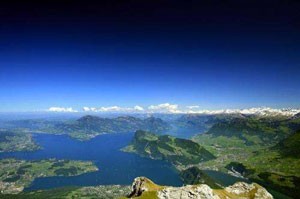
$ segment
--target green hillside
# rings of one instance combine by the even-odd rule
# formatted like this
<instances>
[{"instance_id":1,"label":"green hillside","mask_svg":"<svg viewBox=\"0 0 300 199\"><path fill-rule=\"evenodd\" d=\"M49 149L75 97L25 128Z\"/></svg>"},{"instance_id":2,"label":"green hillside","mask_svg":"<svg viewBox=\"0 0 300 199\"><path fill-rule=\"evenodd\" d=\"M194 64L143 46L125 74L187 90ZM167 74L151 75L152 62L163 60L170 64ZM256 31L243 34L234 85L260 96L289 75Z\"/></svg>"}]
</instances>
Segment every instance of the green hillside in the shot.
<instances>
[{"instance_id":1,"label":"green hillside","mask_svg":"<svg viewBox=\"0 0 300 199\"><path fill-rule=\"evenodd\" d=\"M6 130L0 130L0 152L4 152L21 151L31 151L39 149L40 147L33 141L32 136L32 135L24 133L8 131Z\"/></svg>"},{"instance_id":2,"label":"green hillside","mask_svg":"<svg viewBox=\"0 0 300 199\"><path fill-rule=\"evenodd\" d=\"M288 136L296 129L300 129L300 121L292 118L291 119L283 117L258 117L250 116L252 117L234 118L226 121L222 121L215 124L208 130L207 134L211 134L215 137L219 136L234 137L238 138L244 141L246 145L261 144L275 144Z\"/></svg>"},{"instance_id":3,"label":"green hillside","mask_svg":"<svg viewBox=\"0 0 300 199\"><path fill-rule=\"evenodd\" d=\"M65 160L48 159L44 160L34 160L30 161L26 160L10 159L0 159L0 193L7 194L14 194L22 192L24 188L29 186L33 181L35 179L40 177L59 176L74 176L89 172L97 171L98 169L93 162L87 161Z\"/></svg>"},{"instance_id":4,"label":"green hillside","mask_svg":"<svg viewBox=\"0 0 300 199\"><path fill-rule=\"evenodd\" d=\"M275 149L278 149L282 155L283 156L287 157L291 157L300 158L300 130L297 131L285 139L283 140L275 146Z\"/></svg>"},{"instance_id":5,"label":"green hillside","mask_svg":"<svg viewBox=\"0 0 300 199\"><path fill-rule=\"evenodd\" d=\"M140 130L135 133L133 140L130 145L125 148L124 151L137 153L139 155L156 159L166 160L176 165L180 165L197 164L197 163L209 160L214 159L214 156L204 148L198 144L190 140L182 139L166 135L160 136L144 131Z\"/></svg>"},{"instance_id":6,"label":"green hillside","mask_svg":"<svg viewBox=\"0 0 300 199\"><path fill-rule=\"evenodd\" d=\"M195 136L193 140L203 146L217 157L216 159L202 163L197 166L201 169L214 169L237 176L243 176L267 187L289 196L294 197L298 195L300 163L299 154L300 154L299 147L300 135L299 131L294 132L294 129L299 129L299 117L288 118L280 117L245 117L222 122L216 124L206 133Z\"/></svg>"}]
</instances>

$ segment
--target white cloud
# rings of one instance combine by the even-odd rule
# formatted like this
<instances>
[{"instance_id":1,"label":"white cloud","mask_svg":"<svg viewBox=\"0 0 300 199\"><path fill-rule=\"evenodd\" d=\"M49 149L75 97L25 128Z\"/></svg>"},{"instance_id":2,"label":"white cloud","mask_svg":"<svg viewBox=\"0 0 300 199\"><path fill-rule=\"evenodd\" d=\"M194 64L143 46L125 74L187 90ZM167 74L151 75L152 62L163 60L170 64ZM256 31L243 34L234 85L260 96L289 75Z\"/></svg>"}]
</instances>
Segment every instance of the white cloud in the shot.
<instances>
[{"instance_id":1,"label":"white cloud","mask_svg":"<svg viewBox=\"0 0 300 199\"><path fill-rule=\"evenodd\" d=\"M79 111L75 110L71 107L66 108L64 107L51 107L47 110L50 112L77 112Z\"/></svg>"},{"instance_id":2,"label":"white cloud","mask_svg":"<svg viewBox=\"0 0 300 199\"><path fill-rule=\"evenodd\" d=\"M137 105L133 108L137 111L144 111L144 108L140 106Z\"/></svg>"},{"instance_id":3,"label":"white cloud","mask_svg":"<svg viewBox=\"0 0 300 199\"><path fill-rule=\"evenodd\" d=\"M102 112L125 113L170 113L203 114L245 114L252 115L250 114L259 115L281 115L292 116L298 113L300 113L300 109L276 109L267 107L263 107L244 109L228 109L210 110L206 110L200 109L200 106L194 105L187 106L181 110L177 104L163 103L164 104L152 105L145 107L139 106L137 105L133 107L127 107L113 106L96 108L94 107L83 107L83 111L90 112ZM78 112L70 108L55 107L51 107L48 111L61 112Z\"/></svg>"},{"instance_id":4,"label":"white cloud","mask_svg":"<svg viewBox=\"0 0 300 199\"><path fill-rule=\"evenodd\" d=\"M89 107L83 107L83 110L86 111L90 111L92 109Z\"/></svg>"},{"instance_id":5,"label":"white cloud","mask_svg":"<svg viewBox=\"0 0 300 199\"><path fill-rule=\"evenodd\" d=\"M90 107L83 107L83 111L92 112L139 112L144 111L144 108L140 106L137 105L133 107L124 107L116 106L102 107L98 108Z\"/></svg>"},{"instance_id":6,"label":"white cloud","mask_svg":"<svg viewBox=\"0 0 300 199\"><path fill-rule=\"evenodd\" d=\"M138 113L162 113L178 113L182 112L178 110L178 106L179 105L175 104L163 103L165 104L153 105L152 105L147 108L137 105L133 107L127 107L113 106L96 108L92 107L83 107L83 111L90 112L119 112Z\"/></svg>"},{"instance_id":7,"label":"white cloud","mask_svg":"<svg viewBox=\"0 0 300 199\"><path fill-rule=\"evenodd\" d=\"M110 107L102 107L97 110L100 112L113 112L120 111L123 109L121 107L117 106L112 106Z\"/></svg>"},{"instance_id":8,"label":"white cloud","mask_svg":"<svg viewBox=\"0 0 300 199\"><path fill-rule=\"evenodd\" d=\"M189 109L197 109L201 107L197 105L192 105L190 106L185 106Z\"/></svg>"},{"instance_id":9,"label":"white cloud","mask_svg":"<svg viewBox=\"0 0 300 199\"><path fill-rule=\"evenodd\" d=\"M183 112L178 109L178 105L177 104L173 104L165 103L164 104L154 105L150 105L148 108L148 109L150 112L167 113L179 113Z\"/></svg>"},{"instance_id":10,"label":"white cloud","mask_svg":"<svg viewBox=\"0 0 300 199\"><path fill-rule=\"evenodd\" d=\"M89 112L89 111L93 112L97 112L97 108L93 107L84 107L82 108L84 112L85 111Z\"/></svg>"}]
</instances>

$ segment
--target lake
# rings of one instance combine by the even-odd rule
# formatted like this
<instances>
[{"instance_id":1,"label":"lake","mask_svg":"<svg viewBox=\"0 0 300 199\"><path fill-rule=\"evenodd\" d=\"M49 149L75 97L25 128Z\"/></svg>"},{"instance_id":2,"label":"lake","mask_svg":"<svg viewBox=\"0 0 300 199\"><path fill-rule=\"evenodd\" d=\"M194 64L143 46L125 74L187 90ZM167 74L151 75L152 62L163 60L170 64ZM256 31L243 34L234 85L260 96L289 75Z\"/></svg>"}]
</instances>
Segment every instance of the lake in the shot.
<instances>
[{"instance_id":1,"label":"lake","mask_svg":"<svg viewBox=\"0 0 300 199\"><path fill-rule=\"evenodd\" d=\"M120 149L128 145L133 137L134 133L117 133L113 134L106 134L98 136L88 141L80 141L71 138L66 135L38 134L34 134L33 137L38 144L44 149L30 152L18 152L0 153L0 159L7 158L13 158L29 160L36 160L53 158L60 159L80 160L87 161L93 161L99 169L99 171L83 174L78 176L66 177L48 177L36 178L30 186L25 189L25 191L30 191L34 190L55 188L65 186L84 186L107 185L117 184L124 185L131 185L133 179L139 176L146 176L158 184L174 186L181 186L183 183L174 167L165 161L143 158L135 154L122 152ZM220 172L207 170L206 173L220 184L227 186L237 181L245 181L245 179L237 178Z\"/></svg>"},{"instance_id":2,"label":"lake","mask_svg":"<svg viewBox=\"0 0 300 199\"><path fill-rule=\"evenodd\" d=\"M133 136L133 133L119 133L117 134L104 134L88 141L79 141L71 138L65 135L37 134L34 134L34 138L38 144L42 146L42 150L30 152L20 152L0 153L0 158L13 158L29 160L36 160L52 158L60 159L83 160L93 161L100 170L96 172L93 172L71 177L49 177L37 178L26 190L30 190L47 189L65 186L83 186L106 185L114 184L129 185L132 183L134 178L140 176L146 176L158 184L162 184L176 186L181 186L182 182L175 168L168 163L163 161L139 157L138 155L120 151L120 149L126 146L131 140Z\"/></svg>"}]
</instances>

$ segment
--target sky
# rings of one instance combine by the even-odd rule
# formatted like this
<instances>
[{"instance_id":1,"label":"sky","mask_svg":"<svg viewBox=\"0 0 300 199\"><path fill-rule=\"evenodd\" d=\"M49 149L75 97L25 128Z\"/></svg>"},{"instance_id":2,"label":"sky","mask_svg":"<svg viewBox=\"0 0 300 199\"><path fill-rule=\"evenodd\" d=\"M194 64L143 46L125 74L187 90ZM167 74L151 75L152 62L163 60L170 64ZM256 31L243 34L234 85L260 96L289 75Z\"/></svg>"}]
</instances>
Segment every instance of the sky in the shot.
<instances>
[{"instance_id":1,"label":"sky","mask_svg":"<svg viewBox=\"0 0 300 199\"><path fill-rule=\"evenodd\" d=\"M296 1L275 1L223 1L211 1L204 3L197 1L101 1L96 4L91 1L74 2L70 1L56 1L36 3L30 1L22 2L0 2L0 112L44 111L53 108L60 108L64 111L95 107L101 109L116 107L143 109L166 104L182 107L196 106L201 109L214 109L264 107L282 108L287 107L300 108L300 4Z\"/></svg>"}]
</instances>

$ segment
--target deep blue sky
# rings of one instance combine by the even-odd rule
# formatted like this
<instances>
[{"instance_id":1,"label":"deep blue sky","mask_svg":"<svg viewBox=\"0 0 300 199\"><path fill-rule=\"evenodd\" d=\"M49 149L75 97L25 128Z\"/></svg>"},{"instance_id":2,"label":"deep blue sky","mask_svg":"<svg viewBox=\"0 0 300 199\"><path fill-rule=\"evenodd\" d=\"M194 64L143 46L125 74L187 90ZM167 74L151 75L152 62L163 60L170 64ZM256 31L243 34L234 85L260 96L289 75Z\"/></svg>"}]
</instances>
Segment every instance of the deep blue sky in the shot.
<instances>
[{"instance_id":1,"label":"deep blue sky","mask_svg":"<svg viewBox=\"0 0 300 199\"><path fill-rule=\"evenodd\" d=\"M0 111L27 111L42 110L52 106L71 107L78 109L84 106L131 106L138 105L145 106L167 102L182 105L199 105L202 109L242 108L262 106L281 107L300 107L300 25L299 21L300 5L295 1L259 1L259 3L237 3L240 1L228 1L224 3L197 3L190 1L183 3L176 3L169 1L163 1L148 3L137 1L124 2L107 1L97 5L87 1L76 3L67 0L63 3L14 3L0 6Z\"/></svg>"}]
</instances>

